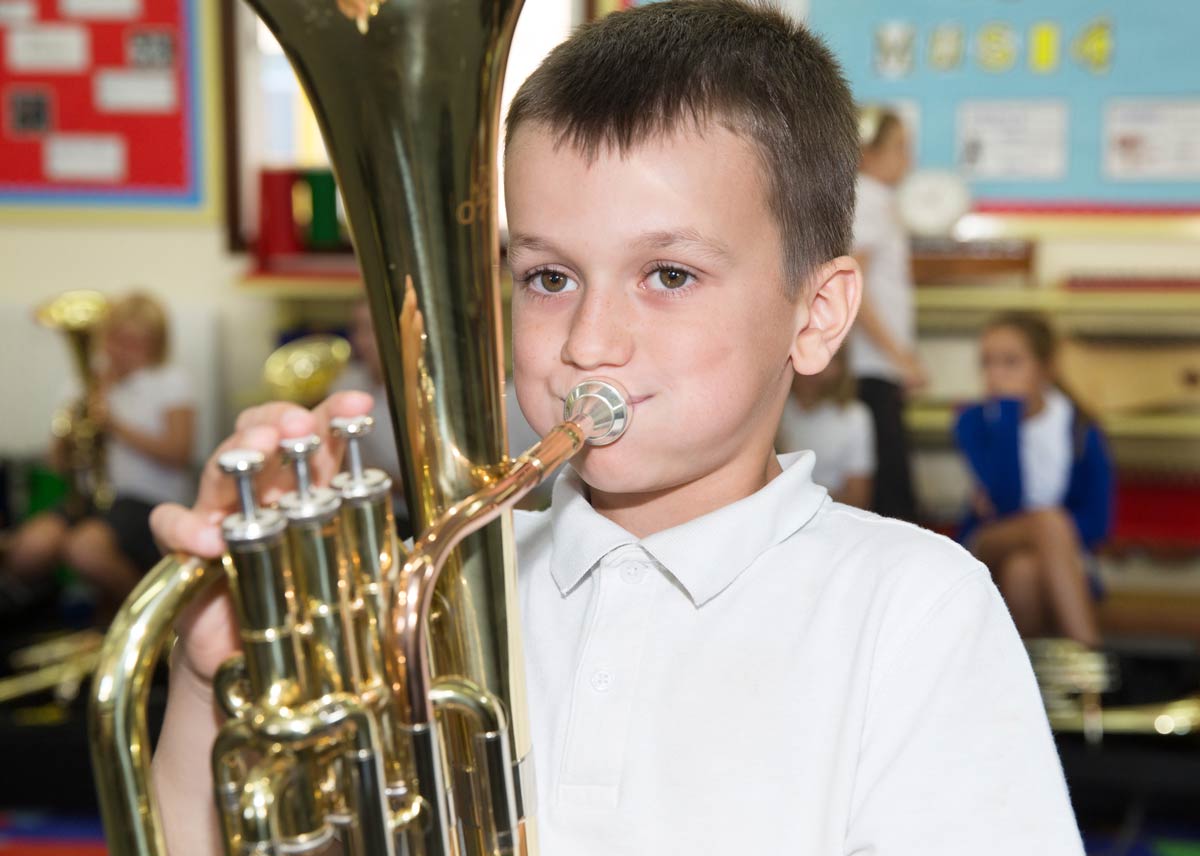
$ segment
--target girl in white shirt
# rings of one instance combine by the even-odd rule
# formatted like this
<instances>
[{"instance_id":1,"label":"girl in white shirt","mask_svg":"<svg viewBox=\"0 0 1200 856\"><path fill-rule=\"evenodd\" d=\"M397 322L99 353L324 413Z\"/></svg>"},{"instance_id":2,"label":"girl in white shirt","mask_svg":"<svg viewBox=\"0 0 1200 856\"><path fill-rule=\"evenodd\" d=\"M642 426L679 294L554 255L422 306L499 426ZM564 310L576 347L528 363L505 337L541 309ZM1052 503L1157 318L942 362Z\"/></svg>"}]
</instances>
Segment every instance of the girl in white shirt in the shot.
<instances>
[{"instance_id":1,"label":"girl in white shirt","mask_svg":"<svg viewBox=\"0 0 1200 856\"><path fill-rule=\"evenodd\" d=\"M190 466L195 423L193 393L186 375L178 366L167 365L168 331L165 311L154 298L136 292L113 302L101 338L100 382L88 413L105 437L107 474L114 498L107 508L90 507L82 514L51 511L34 516L16 531L4 566L5 588L11 594L42 580L59 565L64 563L96 587L103 612L118 605L159 556L149 526L149 514L155 503L188 501L192 493ZM51 451L52 463L61 470L66 452L59 440Z\"/></svg>"},{"instance_id":2,"label":"girl in white shirt","mask_svg":"<svg viewBox=\"0 0 1200 856\"><path fill-rule=\"evenodd\" d=\"M848 369L844 350L839 352L825 371L815 376L797 375L793 383L792 394L786 404L776 440L776 449L782 453L809 449L815 453L813 480L827 489L835 501L865 509L869 507L875 468L874 428L868 408L855 398L856 384Z\"/></svg>"}]
</instances>

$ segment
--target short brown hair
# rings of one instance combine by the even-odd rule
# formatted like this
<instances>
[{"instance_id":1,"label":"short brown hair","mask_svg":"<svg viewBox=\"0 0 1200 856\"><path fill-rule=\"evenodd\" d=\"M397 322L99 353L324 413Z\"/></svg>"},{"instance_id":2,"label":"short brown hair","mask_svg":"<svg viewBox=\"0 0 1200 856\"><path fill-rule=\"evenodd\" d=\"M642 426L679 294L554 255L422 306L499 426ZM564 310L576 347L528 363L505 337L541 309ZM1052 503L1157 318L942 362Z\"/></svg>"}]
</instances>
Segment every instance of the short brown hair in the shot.
<instances>
[{"instance_id":1,"label":"short brown hair","mask_svg":"<svg viewBox=\"0 0 1200 856\"><path fill-rule=\"evenodd\" d=\"M834 56L819 38L775 8L739 0L667 0L613 14L579 28L572 37L556 48L518 90L507 116L506 138L509 143L522 123L536 121L558 131L560 139L594 158L604 145L625 152L656 135L668 134L688 121L701 125L714 120L754 143L759 152L769 205L780 229L790 298L820 263L849 252L859 151L856 113L851 93Z\"/></svg>"}]
</instances>

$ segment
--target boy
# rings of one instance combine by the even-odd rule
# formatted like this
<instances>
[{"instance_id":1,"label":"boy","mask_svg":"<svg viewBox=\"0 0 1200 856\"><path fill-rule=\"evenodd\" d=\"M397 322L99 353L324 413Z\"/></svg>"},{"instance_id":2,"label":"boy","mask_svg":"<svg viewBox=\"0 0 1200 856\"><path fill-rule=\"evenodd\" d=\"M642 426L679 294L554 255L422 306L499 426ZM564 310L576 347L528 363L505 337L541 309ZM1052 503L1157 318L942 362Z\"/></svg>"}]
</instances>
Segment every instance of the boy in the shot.
<instances>
[{"instance_id":1,"label":"boy","mask_svg":"<svg viewBox=\"0 0 1200 856\"><path fill-rule=\"evenodd\" d=\"M586 450L556 484L551 511L516 518L542 845L545 854L785 853L1078 854L1081 846L1033 678L1014 629L985 569L950 542L913 527L833 504L811 480L812 454L777 460L771 443L794 374L822 370L849 330L861 298L861 273L848 255L858 143L850 94L826 48L779 13L729 0L648 5L586 27L552 54L517 96L508 120L507 181L513 296L515 381L522 410L540 433L558 421L563 393L582 378L601 374L623 382L637 411L627 435L611 446ZM227 605L217 598L192 615L172 673L171 704L155 764L158 790L177 853L216 853L206 769L212 723L210 676L231 645ZM229 444L273 451L279 437L324 430L331 416L366 412L369 398L343 393L310 413L274 404L244 414ZM195 509L161 508L154 523L164 543L205 555L221 550L214 522L233 502L233 488L210 471ZM326 450L316 474L328 478L335 458Z\"/></svg>"}]
</instances>

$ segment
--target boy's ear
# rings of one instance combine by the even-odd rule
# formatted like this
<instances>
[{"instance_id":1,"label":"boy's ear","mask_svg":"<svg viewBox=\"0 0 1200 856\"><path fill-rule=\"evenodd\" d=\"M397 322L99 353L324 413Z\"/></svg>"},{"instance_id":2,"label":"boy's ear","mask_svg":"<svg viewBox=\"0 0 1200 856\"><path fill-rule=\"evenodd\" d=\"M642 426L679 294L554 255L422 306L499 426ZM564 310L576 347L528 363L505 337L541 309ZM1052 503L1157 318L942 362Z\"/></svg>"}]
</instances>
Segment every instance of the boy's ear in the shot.
<instances>
[{"instance_id":1,"label":"boy's ear","mask_svg":"<svg viewBox=\"0 0 1200 856\"><path fill-rule=\"evenodd\" d=\"M797 301L797 331L790 354L795 372L806 375L817 374L827 366L849 332L857 315L862 300L863 284L862 271L857 261L850 256L840 256L820 266L814 273L806 289L807 293Z\"/></svg>"}]
</instances>

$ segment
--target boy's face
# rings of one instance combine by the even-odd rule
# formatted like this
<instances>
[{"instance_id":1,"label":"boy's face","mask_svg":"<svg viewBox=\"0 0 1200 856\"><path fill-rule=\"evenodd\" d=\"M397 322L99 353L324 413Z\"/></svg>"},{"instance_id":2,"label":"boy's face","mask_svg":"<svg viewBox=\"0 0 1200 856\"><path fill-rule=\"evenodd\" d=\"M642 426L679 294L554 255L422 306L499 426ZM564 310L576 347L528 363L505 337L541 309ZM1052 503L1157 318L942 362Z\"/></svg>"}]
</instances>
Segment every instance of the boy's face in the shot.
<instances>
[{"instance_id":1,"label":"boy's face","mask_svg":"<svg viewBox=\"0 0 1200 856\"><path fill-rule=\"evenodd\" d=\"M542 435L561 420L564 395L580 380L598 375L618 380L630 394L634 412L629 432L614 445L586 450L573 464L592 489L617 494L646 494L729 473L767 467L777 423L793 374L790 351L807 318L806 300L785 298L780 234L767 205L758 159L749 142L716 125L656 139L623 155L605 149L591 162L571 145L556 146L544 126L532 123L519 128L508 149L506 179L513 292L514 373L519 403L532 426Z\"/></svg>"}]
</instances>

